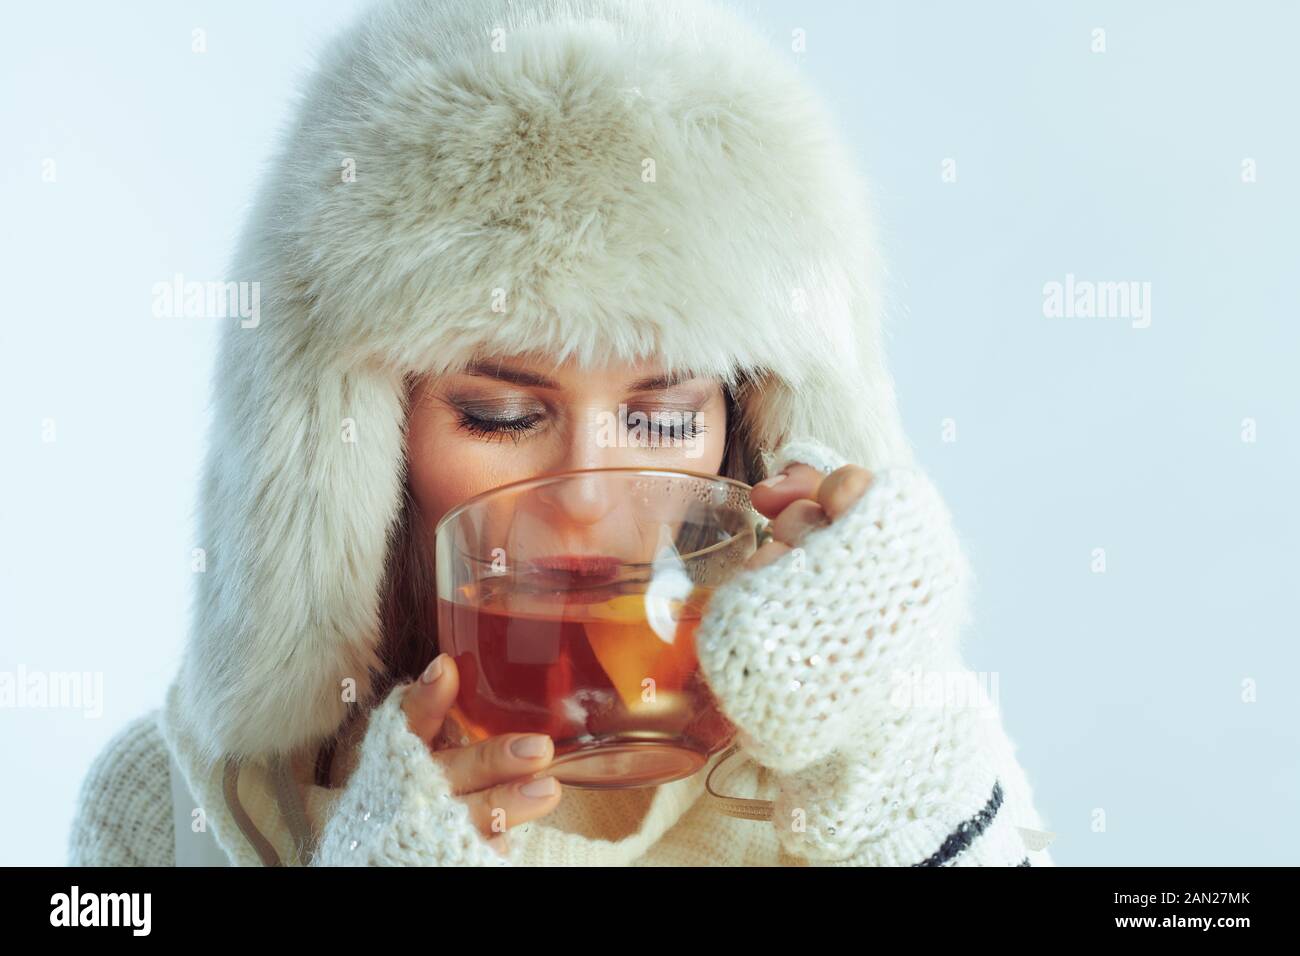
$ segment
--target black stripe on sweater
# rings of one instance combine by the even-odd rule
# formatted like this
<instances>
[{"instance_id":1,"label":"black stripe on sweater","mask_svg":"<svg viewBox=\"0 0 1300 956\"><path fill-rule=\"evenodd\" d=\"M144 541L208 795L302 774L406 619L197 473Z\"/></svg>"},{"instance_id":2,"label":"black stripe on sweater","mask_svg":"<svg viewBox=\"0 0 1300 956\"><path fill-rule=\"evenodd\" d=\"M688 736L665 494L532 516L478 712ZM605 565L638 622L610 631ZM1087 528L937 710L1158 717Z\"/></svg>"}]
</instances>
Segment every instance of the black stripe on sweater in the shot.
<instances>
[{"instance_id":1,"label":"black stripe on sweater","mask_svg":"<svg viewBox=\"0 0 1300 956\"><path fill-rule=\"evenodd\" d=\"M928 867L944 865L968 848L974 840L989 827L1003 801L1003 792L999 781L995 781L990 799L986 804L975 816L959 825L957 829L950 833L936 852L926 859L913 865Z\"/></svg>"},{"instance_id":2,"label":"black stripe on sweater","mask_svg":"<svg viewBox=\"0 0 1300 956\"><path fill-rule=\"evenodd\" d=\"M1028 856L1015 866L1019 867L1030 867L1031 865L1030 861Z\"/></svg>"}]
</instances>

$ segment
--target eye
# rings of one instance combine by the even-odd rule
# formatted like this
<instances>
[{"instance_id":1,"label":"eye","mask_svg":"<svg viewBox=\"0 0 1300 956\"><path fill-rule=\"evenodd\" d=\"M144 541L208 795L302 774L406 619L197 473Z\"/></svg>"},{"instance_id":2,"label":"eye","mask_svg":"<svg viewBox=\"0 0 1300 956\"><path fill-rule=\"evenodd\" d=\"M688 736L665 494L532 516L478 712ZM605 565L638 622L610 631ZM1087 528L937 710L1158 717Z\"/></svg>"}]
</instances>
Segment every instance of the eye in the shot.
<instances>
[{"instance_id":1,"label":"eye","mask_svg":"<svg viewBox=\"0 0 1300 956\"><path fill-rule=\"evenodd\" d=\"M628 414L627 419L628 429L642 436L644 444L650 447L671 447L693 440L708 430L701 420L701 411L697 409L692 410L672 409L671 410L635 411Z\"/></svg>"},{"instance_id":2,"label":"eye","mask_svg":"<svg viewBox=\"0 0 1300 956\"><path fill-rule=\"evenodd\" d=\"M532 413L521 417L507 418L484 418L461 411L458 417L458 426L476 437L483 437L493 440L502 440L507 437L514 438L520 433L533 429L543 416L539 413Z\"/></svg>"}]
</instances>

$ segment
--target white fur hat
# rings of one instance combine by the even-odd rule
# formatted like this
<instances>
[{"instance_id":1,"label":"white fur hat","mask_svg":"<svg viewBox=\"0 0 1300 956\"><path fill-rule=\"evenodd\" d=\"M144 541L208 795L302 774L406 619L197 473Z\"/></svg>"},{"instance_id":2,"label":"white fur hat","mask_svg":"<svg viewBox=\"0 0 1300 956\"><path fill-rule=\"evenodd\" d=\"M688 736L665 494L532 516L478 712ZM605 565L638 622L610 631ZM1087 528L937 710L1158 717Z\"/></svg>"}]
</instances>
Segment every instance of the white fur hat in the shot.
<instances>
[{"instance_id":1,"label":"white fur hat","mask_svg":"<svg viewBox=\"0 0 1300 956\"><path fill-rule=\"evenodd\" d=\"M792 435L812 437L871 469L910 461L882 351L879 273L867 191L827 112L807 86L794 59L730 10L697 0L398 0L378 5L331 44L313 76L241 238L231 279L261 283L261 316L255 327L228 326L215 372L215 415L201 496L201 543L208 553L179 682L187 731L208 759L285 753L333 734L348 713L340 688L351 677L363 701L380 664L378 607L390 534L401 508L407 374L450 370L484 353L542 352L589 362L657 356L666 365L734 381L740 372L761 377L742 399L749 440L761 460Z\"/></svg>"}]
</instances>

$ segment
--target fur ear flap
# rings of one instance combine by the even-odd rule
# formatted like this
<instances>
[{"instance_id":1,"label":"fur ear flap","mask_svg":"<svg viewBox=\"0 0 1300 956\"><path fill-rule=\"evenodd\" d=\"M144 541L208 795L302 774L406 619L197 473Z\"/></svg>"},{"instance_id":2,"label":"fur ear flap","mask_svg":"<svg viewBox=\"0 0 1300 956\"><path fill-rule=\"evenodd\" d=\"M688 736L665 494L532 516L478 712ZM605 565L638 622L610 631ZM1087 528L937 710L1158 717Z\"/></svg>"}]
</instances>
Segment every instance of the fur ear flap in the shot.
<instances>
[{"instance_id":1,"label":"fur ear flap","mask_svg":"<svg viewBox=\"0 0 1300 956\"><path fill-rule=\"evenodd\" d=\"M257 332L233 330L222 367L243 387L226 388L209 455L202 528L209 559L198 581L198 608L181 678L192 735L208 753L249 757L288 750L332 733L345 717L350 702L365 700L378 659L377 606L386 558L386 530L394 522L400 502L405 391L401 377L369 369L333 370L308 378L305 369L288 365L254 383L248 373Z\"/></svg>"}]
</instances>

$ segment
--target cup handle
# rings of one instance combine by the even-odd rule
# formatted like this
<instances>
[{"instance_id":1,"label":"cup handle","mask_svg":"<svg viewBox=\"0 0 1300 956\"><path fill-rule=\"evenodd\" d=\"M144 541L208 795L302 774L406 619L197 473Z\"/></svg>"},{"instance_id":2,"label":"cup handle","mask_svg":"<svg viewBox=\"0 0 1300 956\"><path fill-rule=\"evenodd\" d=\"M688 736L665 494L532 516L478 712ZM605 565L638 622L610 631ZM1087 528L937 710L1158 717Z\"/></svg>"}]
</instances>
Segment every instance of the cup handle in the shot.
<instances>
[{"instance_id":1,"label":"cup handle","mask_svg":"<svg viewBox=\"0 0 1300 956\"><path fill-rule=\"evenodd\" d=\"M712 805L720 812L729 816L758 821L768 821L772 819L774 810L774 801L738 797L721 794L714 790L711 780L718 768L728 759L740 750L739 744L732 744L710 770L705 781L706 789L711 798Z\"/></svg>"}]
</instances>

